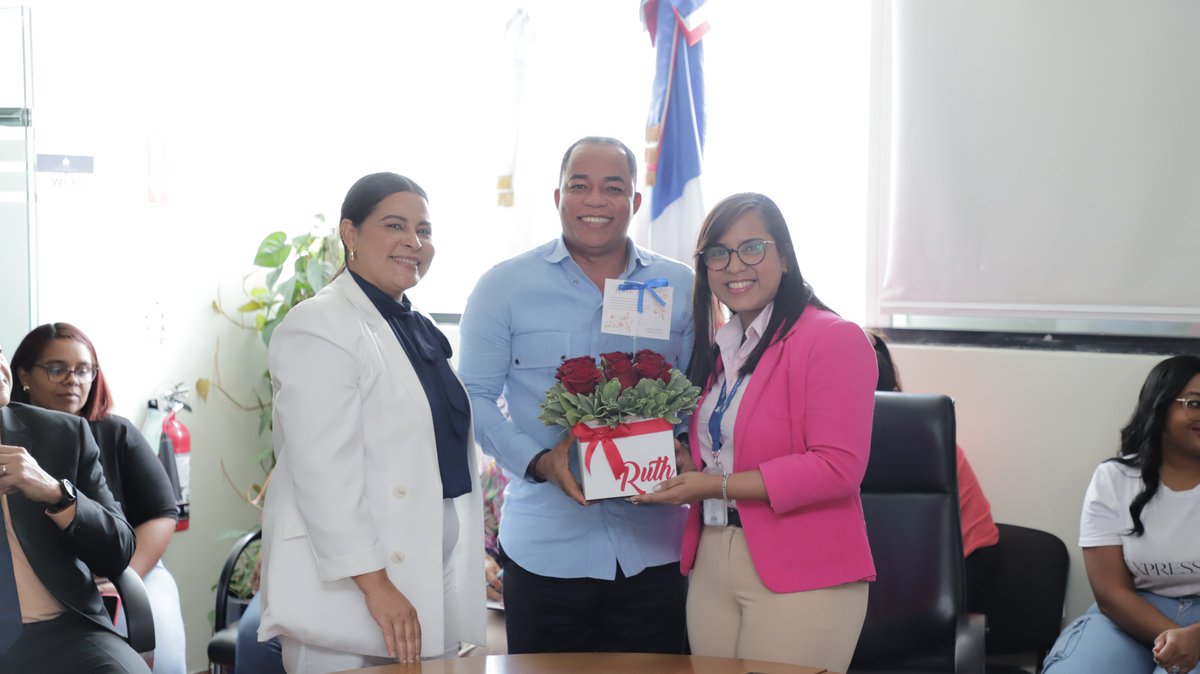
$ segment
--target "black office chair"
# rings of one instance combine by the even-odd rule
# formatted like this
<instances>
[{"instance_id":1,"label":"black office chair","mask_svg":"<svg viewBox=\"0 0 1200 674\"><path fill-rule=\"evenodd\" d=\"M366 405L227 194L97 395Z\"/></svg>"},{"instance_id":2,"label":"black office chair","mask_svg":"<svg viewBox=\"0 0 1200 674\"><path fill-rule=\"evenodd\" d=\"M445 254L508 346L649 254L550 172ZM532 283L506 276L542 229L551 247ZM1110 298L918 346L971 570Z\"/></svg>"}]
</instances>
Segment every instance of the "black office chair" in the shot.
<instances>
[{"instance_id":1,"label":"black office chair","mask_svg":"<svg viewBox=\"0 0 1200 674\"><path fill-rule=\"evenodd\" d=\"M967 615L965 604L965 584L957 483L954 407L947 396L878 392L876 400L870 460L862 486L863 508L878 580L871 584L866 618L849 673L905 673L948 672L958 674L984 674L984 617Z\"/></svg>"},{"instance_id":2,"label":"black office chair","mask_svg":"<svg viewBox=\"0 0 1200 674\"><path fill-rule=\"evenodd\" d=\"M152 652L156 647L153 614L142 579L132 568L127 567L119 578L111 579L121 600L121 605L124 611L127 630L126 641L136 651L144 655Z\"/></svg>"},{"instance_id":3,"label":"black office chair","mask_svg":"<svg viewBox=\"0 0 1200 674\"><path fill-rule=\"evenodd\" d=\"M238 620L248 600L230 592L231 582L242 558L252 543L261 539L261 529L257 529L242 536L236 540L228 554L216 587L214 618L214 633L207 646L211 674L224 674L231 671L236 661L236 655Z\"/></svg>"},{"instance_id":4,"label":"black office chair","mask_svg":"<svg viewBox=\"0 0 1200 674\"><path fill-rule=\"evenodd\" d=\"M983 593L980 607L987 616L986 652L988 656L1029 656L1021 659L1023 663L1033 665L1039 673L1046 655L1057 639L1062 625L1070 559L1067 547L1061 539L1045 531L1009 524L997 524L1000 536L996 569ZM1025 670L1015 666L988 664L986 674L1023 674Z\"/></svg>"}]
</instances>

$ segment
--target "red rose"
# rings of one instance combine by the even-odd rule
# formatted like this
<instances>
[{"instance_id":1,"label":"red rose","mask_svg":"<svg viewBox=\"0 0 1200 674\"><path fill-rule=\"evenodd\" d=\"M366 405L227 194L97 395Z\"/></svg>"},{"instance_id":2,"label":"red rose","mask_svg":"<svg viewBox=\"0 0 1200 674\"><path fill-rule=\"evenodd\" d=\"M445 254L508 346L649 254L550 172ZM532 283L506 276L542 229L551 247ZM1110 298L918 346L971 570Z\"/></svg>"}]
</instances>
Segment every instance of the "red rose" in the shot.
<instances>
[{"instance_id":1,"label":"red rose","mask_svg":"<svg viewBox=\"0 0 1200 674\"><path fill-rule=\"evenodd\" d=\"M582 356L566 360L558 369L555 376L561 382L568 392L575 394L589 394L594 391L603 374L597 367L595 359L590 356Z\"/></svg>"},{"instance_id":2,"label":"red rose","mask_svg":"<svg viewBox=\"0 0 1200 674\"><path fill-rule=\"evenodd\" d=\"M645 348L636 354L634 366L636 371L641 378L650 378L657 379L666 383L670 382L672 366L662 354Z\"/></svg>"},{"instance_id":3,"label":"red rose","mask_svg":"<svg viewBox=\"0 0 1200 674\"><path fill-rule=\"evenodd\" d=\"M631 354L622 352L600 354L604 364L604 376L610 380L619 380L622 390L633 387L640 378L634 368Z\"/></svg>"}]
</instances>

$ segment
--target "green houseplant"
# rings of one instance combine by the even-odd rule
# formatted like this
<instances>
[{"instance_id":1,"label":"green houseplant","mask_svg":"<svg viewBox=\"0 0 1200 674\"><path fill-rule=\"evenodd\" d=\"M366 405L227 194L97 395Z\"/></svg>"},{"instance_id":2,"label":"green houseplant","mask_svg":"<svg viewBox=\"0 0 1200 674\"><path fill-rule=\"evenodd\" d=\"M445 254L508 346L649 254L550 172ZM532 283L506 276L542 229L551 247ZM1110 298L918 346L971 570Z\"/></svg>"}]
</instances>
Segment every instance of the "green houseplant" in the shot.
<instances>
[{"instance_id":1,"label":"green houseplant","mask_svg":"<svg viewBox=\"0 0 1200 674\"><path fill-rule=\"evenodd\" d=\"M272 232L263 239L255 253L254 264L259 269L242 279L247 299L231 313L224 307L219 296L211 305L213 311L241 328L257 332L268 347L274 330L295 305L313 296L329 283L343 264L343 251L338 230L325 225L324 215L317 214L312 228L308 233L290 238L284 231ZM258 434L260 438L272 428L272 395L270 374L264 363L262 376L247 395L235 395L222 383L219 366L220 342L214 353L213 377L197 379L195 391L205 402L214 390L239 409L259 415ZM264 472L263 480L242 490L226 472L226 479L248 503L260 508L275 464L273 449L268 436L264 449L259 449L256 457ZM230 592L248 600L257 590L257 571L258 551L256 547L240 558L230 585ZM220 538L235 538L245 532L230 531Z\"/></svg>"},{"instance_id":2,"label":"green houseplant","mask_svg":"<svg viewBox=\"0 0 1200 674\"><path fill-rule=\"evenodd\" d=\"M338 230L326 226L323 214L316 214L313 228L309 232L289 239L285 232L277 231L267 235L259 245L254 258L254 265L267 273L250 273L243 279L247 299L231 313L222 304L219 296L212 304L212 310L241 328L258 332L265 346L269 346L273 332L294 305L313 296L329 283L343 264L343 251ZM223 384L219 375L219 342L214 357L213 377L196 380L195 391L206 402L211 392L216 391L239 409L259 414L258 432L260 436L271 430L272 419L270 374L264 365L262 377L246 397L233 394ZM259 506L275 462L272 448L267 441L267 446L259 452L257 458L266 475L261 485L255 483L243 492L247 501Z\"/></svg>"}]
</instances>

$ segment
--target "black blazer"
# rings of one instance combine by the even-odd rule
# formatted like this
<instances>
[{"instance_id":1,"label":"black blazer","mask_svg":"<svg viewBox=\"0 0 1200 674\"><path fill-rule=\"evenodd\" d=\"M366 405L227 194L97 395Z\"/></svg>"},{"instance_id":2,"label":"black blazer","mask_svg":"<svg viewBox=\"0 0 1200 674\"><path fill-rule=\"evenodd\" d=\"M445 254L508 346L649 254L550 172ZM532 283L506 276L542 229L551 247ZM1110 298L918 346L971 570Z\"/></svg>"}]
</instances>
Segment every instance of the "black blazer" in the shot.
<instances>
[{"instance_id":1,"label":"black blazer","mask_svg":"<svg viewBox=\"0 0 1200 674\"><path fill-rule=\"evenodd\" d=\"M134 551L135 541L132 527L125 521L106 484L96 443L85 420L81 417L12 402L0 409L0 442L6 445L24 447L43 470L55 478L70 480L77 488L76 517L67 529L60 529L44 512L47 504L31 502L18 492L8 494L8 502L15 534L34 571L49 591L70 610L110 630L113 626L95 586L92 574L115 579L125 570Z\"/></svg>"}]
</instances>

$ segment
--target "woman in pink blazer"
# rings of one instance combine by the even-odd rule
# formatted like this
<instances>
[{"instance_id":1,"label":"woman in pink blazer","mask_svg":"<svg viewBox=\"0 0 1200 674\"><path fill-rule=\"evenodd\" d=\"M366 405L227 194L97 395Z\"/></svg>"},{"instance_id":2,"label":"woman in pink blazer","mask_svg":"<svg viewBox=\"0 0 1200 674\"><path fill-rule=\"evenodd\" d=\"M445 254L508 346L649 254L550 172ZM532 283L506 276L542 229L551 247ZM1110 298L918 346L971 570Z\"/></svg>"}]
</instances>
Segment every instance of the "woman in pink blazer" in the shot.
<instances>
[{"instance_id":1,"label":"woman in pink blazer","mask_svg":"<svg viewBox=\"0 0 1200 674\"><path fill-rule=\"evenodd\" d=\"M747 193L725 198L706 218L699 237L694 305L696 343L689 369L692 381L705 382L705 393L690 425L690 463L653 493L636 498L638 503L691 503L680 564L691 579L686 611L692 653L785 662L847 671L861 629L874 570L861 507L860 486L868 461L877 370L873 349L862 329L827 310L802 278L788 229L779 208L766 196ZM722 304L732 315L722 326Z\"/></svg>"}]
</instances>

